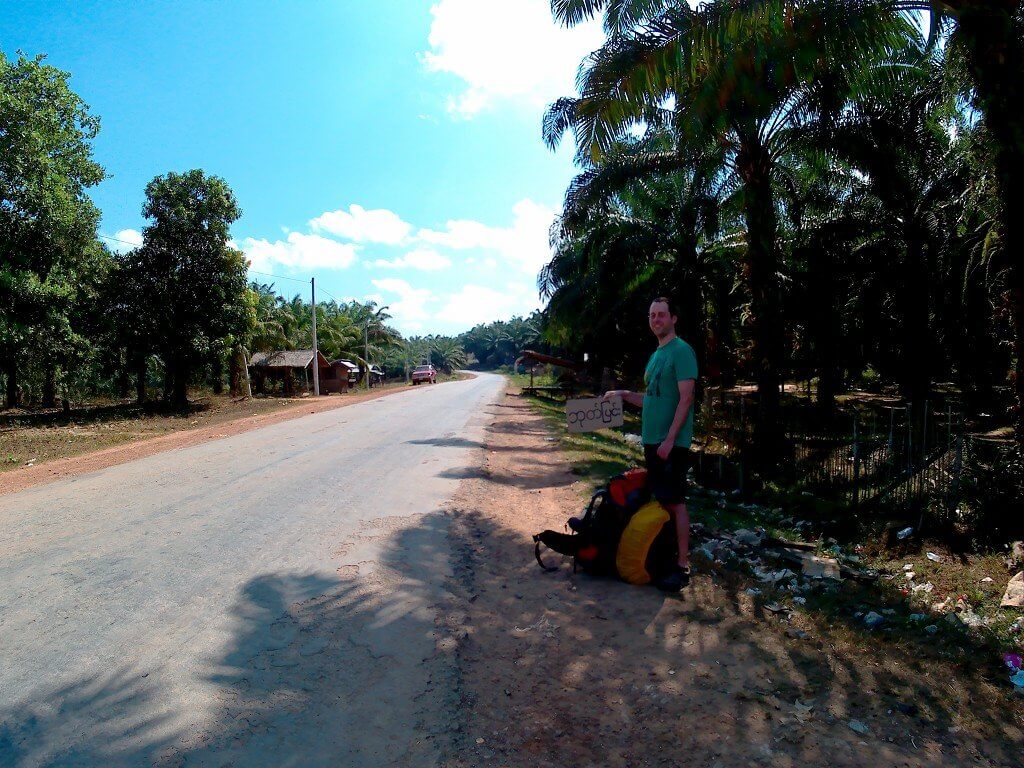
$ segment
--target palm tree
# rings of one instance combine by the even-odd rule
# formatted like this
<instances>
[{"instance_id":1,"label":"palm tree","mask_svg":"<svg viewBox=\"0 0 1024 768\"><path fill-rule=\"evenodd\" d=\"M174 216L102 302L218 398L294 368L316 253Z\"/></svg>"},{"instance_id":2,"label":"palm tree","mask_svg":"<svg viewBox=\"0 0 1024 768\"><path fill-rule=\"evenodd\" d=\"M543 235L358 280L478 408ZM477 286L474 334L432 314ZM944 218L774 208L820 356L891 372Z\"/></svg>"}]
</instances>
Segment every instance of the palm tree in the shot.
<instances>
[{"instance_id":1,"label":"palm tree","mask_svg":"<svg viewBox=\"0 0 1024 768\"><path fill-rule=\"evenodd\" d=\"M993 163L1001 204L998 214L1002 251L1006 253L1009 301L1015 340L1015 384L1017 407L1016 433L1018 445L1024 447L1024 268L1020 256L1024 243L1024 225L1019 212L1024 209L1024 114L1021 109L1024 98L1024 13L1020 0L876 0L879 4L904 11L930 11L934 39L944 30L952 29L948 45L954 53L961 55L973 86L975 108L982 114L993 145Z\"/></svg>"},{"instance_id":2,"label":"palm tree","mask_svg":"<svg viewBox=\"0 0 1024 768\"><path fill-rule=\"evenodd\" d=\"M254 283L250 284L251 300L253 307L253 322L248 346L253 351L269 351L283 348L289 343L282 314L279 308L278 297L271 284Z\"/></svg>"},{"instance_id":3,"label":"palm tree","mask_svg":"<svg viewBox=\"0 0 1024 768\"><path fill-rule=\"evenodd\" d=\"M682 313L680 331L693 342L702 363L706 357L708 330L703 312L711 257L701 246L714 240L719 235L722 200L729 194L723 171L725 159L720 147L689 142L674 130L675 113L670 110L658 109L650 112L648 129L640 139L619 142L596 163L584 162L586 169L573 180L568 189L559 223L559 237L572 239L574 230L587 227L589 218L611 215L616 204L630 206L633 217L646 215L648 231L657 238L658 260L667 265L663 284L655 292L679 296ZM557 136L547 136L553 144Z\"/></svg>"},{"instance_id":4,"label":"palm tree","mask_svg":"<svg viewBox=\"0 0 1024 768\"><path fill-rule=\"evenodd\" d=\"M754 442L763 468L770 468L779 456L782 436L779 389L781 381L782 343L778 206L776 194L781 159L794 150L815 119L838 114L857 69L869 58L895 50L909 34L909 25L895 12L880 7L830 3L823 0L716 0L692 9L683 2L556 0L552 7L559 20L570 25L607 7L604 24L611 34L605 45L590 56L580 74L581 98L556 101L545 118L545 134L550 144L570 128L575 132L579 156L599 159L634 125L661 104L674 99L680 134L725 148L727 169L737 181L745 225L744 280L751 299L747 319L753 330L752 360L759 393Z\"/></svg>"},{"instance_id":5,"label":"palm tree","mask_svg":"<svg viewBox=\"0 0 1024 768\"><path fill-rule=\"evenodd\" d=\"M432 337L431 342L431 355L433 363L438 370L450 373L465 366L467 358L465 351L457 339L449 337Z\"/></svg>"},{"instance_id":6,"label":"palm tree","mask_svg":"<svg viewBox=\"0 0 1024 768\"><path fill-rule=\"evenodd\" d=\"M942 208L955 203L966 187L965 169L945 119L954 110L954 96L946 86L942 62L922 49L910 56L918 64L901 68L898 88L886 83L865 86L823 138L828 152L856 170L853 187L876 198L881 204L874 226L885 229L890 245L890 260L886 269L897 289L895 305L901 330L899 381L904 398L922 405L927 398L938 357L938 347L929 331L929 308L934 289L931 279L947 234L939 225ZM901 246L897 258L892 258L893 245Z\"/></svg>"}]
</instances>

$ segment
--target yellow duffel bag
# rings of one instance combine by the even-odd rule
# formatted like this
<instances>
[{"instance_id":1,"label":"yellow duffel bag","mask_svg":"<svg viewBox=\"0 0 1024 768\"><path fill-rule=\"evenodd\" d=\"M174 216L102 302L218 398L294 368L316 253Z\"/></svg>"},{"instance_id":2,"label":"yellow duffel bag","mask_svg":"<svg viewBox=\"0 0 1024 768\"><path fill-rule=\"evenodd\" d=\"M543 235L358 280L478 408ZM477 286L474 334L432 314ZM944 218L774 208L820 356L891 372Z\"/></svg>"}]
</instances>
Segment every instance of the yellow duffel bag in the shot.
<instances>
[{"instance_id":1,"label":"yellow duffel bag","mask_svg":"<svg viewBox=\"0 0 1024 768\"><path fill-rule=\"evenodd\" d=\"M616 556L616 568L621 578L632 585L645 585L651 581L651 576L647 569L647 558L652 545L670 519L669 513L657 501L650 501L639 509L632 517L621 535Z\"/></svg>"}]
</instances>

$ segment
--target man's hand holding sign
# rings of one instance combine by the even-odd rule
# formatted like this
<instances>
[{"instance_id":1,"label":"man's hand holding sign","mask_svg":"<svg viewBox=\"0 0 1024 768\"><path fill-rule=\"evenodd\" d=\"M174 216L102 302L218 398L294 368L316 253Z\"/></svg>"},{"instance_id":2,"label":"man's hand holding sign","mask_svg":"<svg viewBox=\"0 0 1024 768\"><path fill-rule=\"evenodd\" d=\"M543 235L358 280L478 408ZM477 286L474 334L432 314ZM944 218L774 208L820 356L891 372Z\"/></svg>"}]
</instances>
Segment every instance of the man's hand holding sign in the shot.
<instances>
[{"instance_id":1,"label":"man's hand holding sign","mask_svg":"<svg viewBox=\"0 0 1024 768\"><path fill-rule=\"evenodd\" d=\"M577 399L567 401L566 406L567 427L570 432L590 432L605 428L618 427L623 425L623 406L621 397L611 397L607 395L603 398Z\"/></svg>"}]
</instances>

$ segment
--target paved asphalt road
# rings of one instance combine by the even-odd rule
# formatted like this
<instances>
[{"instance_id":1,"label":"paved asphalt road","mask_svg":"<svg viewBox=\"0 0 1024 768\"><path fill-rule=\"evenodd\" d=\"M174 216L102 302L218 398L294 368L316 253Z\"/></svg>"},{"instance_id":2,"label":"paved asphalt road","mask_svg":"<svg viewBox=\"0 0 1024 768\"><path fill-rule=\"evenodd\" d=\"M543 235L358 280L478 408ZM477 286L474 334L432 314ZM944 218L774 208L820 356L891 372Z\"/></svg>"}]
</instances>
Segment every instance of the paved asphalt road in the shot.
<instances>
[{"instance_id":1,"label":"paved asphalt road","mask_svg":"<svg viewBox=\"0 0 1024 768\"><path fill-rule=\"evenodd\" d=\"M499 376L483 375L471 380L428 386L141 460L0 498L0 766L247 766L430 765L442 743L453 671L439 619L448 564L445 516L437 513L464 474L477 465L486 407L504 386Z\"/></svg>"}]
</instances>

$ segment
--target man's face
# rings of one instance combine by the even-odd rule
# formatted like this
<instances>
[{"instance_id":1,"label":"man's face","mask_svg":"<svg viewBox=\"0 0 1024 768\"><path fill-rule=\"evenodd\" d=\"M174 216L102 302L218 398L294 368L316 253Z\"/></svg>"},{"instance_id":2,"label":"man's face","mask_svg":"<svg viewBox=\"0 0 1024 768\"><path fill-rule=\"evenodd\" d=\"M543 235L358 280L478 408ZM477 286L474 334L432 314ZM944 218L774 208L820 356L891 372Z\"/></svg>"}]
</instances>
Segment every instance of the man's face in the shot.
<instances>
[{"instance_id":1,"label":"man's face","mask_svg":"<svg viewBox=\"0 0 1024 768\"><path fill-rule=\"evenodd\" d=\"M649 312L649 324L653 333L660 339L674 332L676 317L670 314L668 306L665 302L653 302L650 307Z\"/></svg>"}]
</instances>

